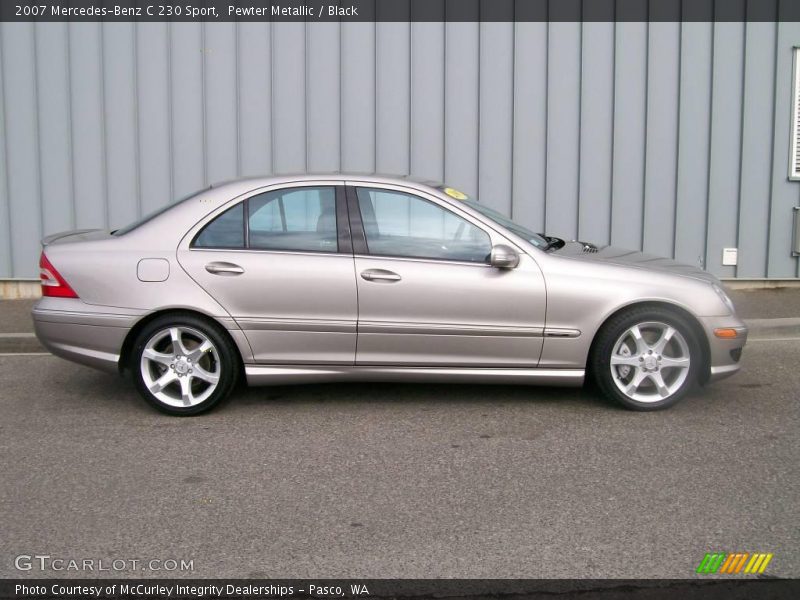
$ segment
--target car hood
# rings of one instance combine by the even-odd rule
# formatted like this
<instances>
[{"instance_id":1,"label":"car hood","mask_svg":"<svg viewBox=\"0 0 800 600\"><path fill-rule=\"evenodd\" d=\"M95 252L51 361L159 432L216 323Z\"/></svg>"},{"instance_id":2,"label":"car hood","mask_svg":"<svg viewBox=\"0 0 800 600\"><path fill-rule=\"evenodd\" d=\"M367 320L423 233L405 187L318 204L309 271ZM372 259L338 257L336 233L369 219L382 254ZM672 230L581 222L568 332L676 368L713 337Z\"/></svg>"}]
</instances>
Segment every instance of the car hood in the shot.
<instances>
[{"instance_id":1,"label":"car hood","mask_svg":"<svg viewBox=\"0 0 800 600\"><path fill-rule=\"evenodd\" d=\"M678 262L672 259L637 251L611 246L600 247L584 242L572 241L566 243L563 247L555 251L555 255L578 260L588 263L598 263L609 264L677 275L715 283L719 281L717 277L696 266Z\"/></svg>"}]
</instances>

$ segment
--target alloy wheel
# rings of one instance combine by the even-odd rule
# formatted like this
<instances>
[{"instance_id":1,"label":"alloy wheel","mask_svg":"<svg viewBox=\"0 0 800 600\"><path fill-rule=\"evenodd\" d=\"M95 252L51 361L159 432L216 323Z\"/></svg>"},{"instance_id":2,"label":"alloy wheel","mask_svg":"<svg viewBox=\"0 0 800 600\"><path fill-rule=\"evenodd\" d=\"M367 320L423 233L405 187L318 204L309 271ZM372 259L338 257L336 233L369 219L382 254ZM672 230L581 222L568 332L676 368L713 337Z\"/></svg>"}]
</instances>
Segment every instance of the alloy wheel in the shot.
<instances>
[{"instance_id":1,"label":"alloy wheel","mask_svg":"<svg viewBox=\"0 0 800 600\"><path fill-rule=\"evenodd\" d=\"M663 401L677 392L685 381L690 371L691 359L689 345L683 335L674 327L666 323L654 321L649 321L636 324L626 329L614 344L609 362L612 379L619 390L627 397L638 402L651 403Z\"/></svg>"},{"instance_id":2,"label":"alloy wheel","mask_svg":"<svg viewBox=\"0 0 800 600\"><path fill-rule=\"evenodd\" d=\"M218 351L214 344L207 336L196 329L183 326L174 326L160 330L149 338L141 354L140 369L144 385L157 400L171 407L185 408L195 406L203 402L213 394L219 383L221 372L221 364Z\"/></svg>"}]
</instances>

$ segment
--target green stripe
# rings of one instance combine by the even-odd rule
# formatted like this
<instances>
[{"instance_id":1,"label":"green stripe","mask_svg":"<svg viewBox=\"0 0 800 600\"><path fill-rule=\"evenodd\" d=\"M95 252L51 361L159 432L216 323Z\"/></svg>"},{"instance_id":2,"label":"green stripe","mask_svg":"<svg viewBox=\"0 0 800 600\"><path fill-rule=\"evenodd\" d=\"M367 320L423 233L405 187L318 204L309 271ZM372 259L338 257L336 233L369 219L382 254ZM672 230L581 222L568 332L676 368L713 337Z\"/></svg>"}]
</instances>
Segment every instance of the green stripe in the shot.
<instances>
[{"instance_id":1,"label":"green stripe","mask_svg":"<svg viewBox=\"0 0 800 600\"><path fill-rule=\"evenodd\" d=\"M711 574L716 573L723 563L726 557L726 553L706 553L703 559L697 569L695 573L702 573Z\"/></svg>"}]
</instances>

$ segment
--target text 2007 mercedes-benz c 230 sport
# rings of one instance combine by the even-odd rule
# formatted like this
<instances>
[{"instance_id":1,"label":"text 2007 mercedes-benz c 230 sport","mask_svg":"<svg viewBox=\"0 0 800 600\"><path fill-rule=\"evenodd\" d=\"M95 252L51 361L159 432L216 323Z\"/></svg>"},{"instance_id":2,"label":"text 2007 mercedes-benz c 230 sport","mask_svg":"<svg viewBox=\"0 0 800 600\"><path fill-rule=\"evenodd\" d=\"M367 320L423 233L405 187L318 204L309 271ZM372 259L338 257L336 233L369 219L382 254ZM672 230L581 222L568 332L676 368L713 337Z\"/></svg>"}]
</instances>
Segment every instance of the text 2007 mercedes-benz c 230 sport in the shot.
<instances>
[{"instance_id":1,"label":"text 2007 mercedes-benz c 230 sport","mask_svg":"<svg viewBox=\"0 0 800 600\"><path fill-rule=\"evenodd\" d=\"M242 180L206 189L118 231L74 231L46 237L40 263L43 297L32 310L37 337L54 354L94 367L131 374L141 395L152 405L172 415L191 415L207 410L228 396L242 375L251 384L280 384L347 380L581 385L588 373L605 395L636 411L666 408L681 399L691 387L736 373L748 332L716 277L699 269L642 253L539 235L451 188L413 180L361 175L305 175Z\"/></svg>"}]
</instances>

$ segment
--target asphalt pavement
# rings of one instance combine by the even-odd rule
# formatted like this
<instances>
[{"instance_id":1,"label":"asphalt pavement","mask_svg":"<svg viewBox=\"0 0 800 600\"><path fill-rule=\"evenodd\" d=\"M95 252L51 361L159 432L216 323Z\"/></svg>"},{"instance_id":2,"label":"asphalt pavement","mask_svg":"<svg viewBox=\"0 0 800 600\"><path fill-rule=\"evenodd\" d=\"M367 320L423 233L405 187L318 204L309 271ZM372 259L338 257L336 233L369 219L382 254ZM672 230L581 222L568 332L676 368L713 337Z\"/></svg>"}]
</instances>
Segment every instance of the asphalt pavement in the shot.
<instances>
[{"instance_id":1,"label":"asphalt pavement","mask_svg":"<svg viewBox=\"0 0 800 600\"><path fill-rule=\"evenodd\" d=\"M147 407L126 380L43 355L5 352L0 359L0 577L109 576L101 573L14 568L15 556L39 554L63 559L192 561L193 570L169 572L124 568L116 576L253 577L565 577L691 577L706 552L773 552L766 576L800 576L800 407L798 401L800 340L771 336L747 345L741 374L693 393L672 410L641 414L618 409L589 389L561 389L514 386L341 384L244 389L209 415L186 419L164 416ZM3 317L25 310L0 303ZM800 311L787 315L755 318L794 318Z\"/></svg>"}]
</instances>

